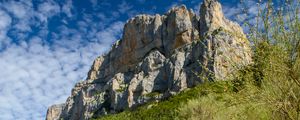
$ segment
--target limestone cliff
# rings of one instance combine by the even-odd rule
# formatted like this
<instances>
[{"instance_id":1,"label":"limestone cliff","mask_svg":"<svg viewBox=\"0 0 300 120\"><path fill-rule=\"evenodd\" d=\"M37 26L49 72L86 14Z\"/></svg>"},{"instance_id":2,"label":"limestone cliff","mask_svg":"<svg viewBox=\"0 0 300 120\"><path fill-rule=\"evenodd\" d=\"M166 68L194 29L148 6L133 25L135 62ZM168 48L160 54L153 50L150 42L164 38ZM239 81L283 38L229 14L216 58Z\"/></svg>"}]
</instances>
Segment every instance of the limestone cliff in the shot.
<instances>
[{"instance_id":1,"label":"limestone cliff","mask_svg":"<svg viewBox=\"0 0 300 120\"><path fill-rule=\"evenodd\" d=\"M240 26L224 17L220 3L215 0L205 0L201 6L199 17L192 10L188 10L185 6L174 7L165 14L152 16L148 15L139 15L129 20L125 25L122 39L116 42L108 54L98 57L93 64L86 80L76 84L72 91L71 96L67 99L66 104L56 105L49 108L47 114L47 120L54 120L62 118L65 120L83 120L88 119L94 116L102 116L106 114L118 113L127 108L132 108L150 101L156 100L160 100L175 94L187 88L192 87L204 81L202 76L201 78L194 73L201 73L211 80L224 80L230 78L230 74L234 72L237 68L247 65L251 62L251 53L249 44Z\"/></svg>"}]
</instances>

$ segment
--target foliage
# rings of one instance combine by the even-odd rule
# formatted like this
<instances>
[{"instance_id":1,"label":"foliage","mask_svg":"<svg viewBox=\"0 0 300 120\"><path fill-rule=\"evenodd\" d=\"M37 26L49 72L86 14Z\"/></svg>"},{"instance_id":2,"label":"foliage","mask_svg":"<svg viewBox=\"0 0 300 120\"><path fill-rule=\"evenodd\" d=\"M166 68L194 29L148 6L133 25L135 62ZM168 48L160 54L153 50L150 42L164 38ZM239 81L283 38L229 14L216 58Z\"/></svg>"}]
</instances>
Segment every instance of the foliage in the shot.
<instances>
[{"instance_id":1,"label":"foliage","mask_svg":"<svg viewBox=\"0 0 300 120\"><path fill-rule=\"evenodd\" d=\"M143 96L153 98L160 96L162 94L159 92L153 92L146 94Z\"/></svg>"},{"instance_id":2,"label":"foliage","mask_svg":"<svg viewBox=\"0 0 300 120\"><path fill-rule=\"evenodd\" d=\"M250 27L248 38L252 44L253 52L253 64L247 66L236 73L233 80L211 82L207 81L203 84L182 92L177 95L158 103L156 102L149 103L134 110L127 110L119 114L106 116L98 119L107 119L112 120L117 119L148 120L157 119L161 120L168 119L189 119L194 120L205 119L215 119L219 120L234 119L283 119L300 120L300 43L300 39L299 5L299 0L290 1L279 9L275 9L270 0L265 6L265 8L261 8L256 19L257 23L254 27ZM246 22L246 25L252 26L254 25Z\"/></svg>"},{"instance_id":3,"label":"foliage","mask_svg":"<svg viewBox=\"0 0 300 120\"><path fill-rule=\"evenodd\" d=\"M213 83L205 83L189 90L184 91L162 102L155 102L149 103L138 108L134 110L127 110L123 112L116 115L109 115L99 119L107 119L111 120L118 119L125 119L123 118L135 120L146 119L152 120L153 119L175 119L179 114L178 108L179 108L181 104L189 102L188 101L188 100L197 98L201 96L205 96L209 93L221 93L225 91L226 93L226 91L231 88L227 88L229 83L228 81L223 82Z\"/></svg>"}]
</instances>

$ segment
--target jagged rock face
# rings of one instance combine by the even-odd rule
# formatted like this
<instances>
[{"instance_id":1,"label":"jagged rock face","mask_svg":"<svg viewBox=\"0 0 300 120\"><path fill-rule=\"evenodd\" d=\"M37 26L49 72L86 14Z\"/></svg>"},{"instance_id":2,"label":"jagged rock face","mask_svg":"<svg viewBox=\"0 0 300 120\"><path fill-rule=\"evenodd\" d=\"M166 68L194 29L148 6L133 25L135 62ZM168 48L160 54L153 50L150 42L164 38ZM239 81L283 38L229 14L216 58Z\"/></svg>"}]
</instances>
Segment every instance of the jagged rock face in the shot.
<instances>
[{"instance_id":1,"label":"jagged rock face","mask_svg":"<svg viewBox=\"0 0 300 120\"><path fill-rule=\"evenodd\" d=\"M88 74L87 80L77 83L73 89L71 95L64 104L59 107L50 107L47 114L47 119L51 120L61 118L66 119L88 119L94 116L101 116L107 114L116 113L128 108L132 108L150 101L156 100L160 100L175 94L189 87L192 87L204 81L194 73L203 73L209 78L215 78L215 80L222 80L229 79L231 74L238 68L251 63L251 53L248 41L239 25L228 20L224 16L221 10L221 5L215 0L205 0L200 11L200 17L195 15L192 11L183 6L173 8L164 15L157 15L153 16L145 15L140 15L128 21L125 26L122 39L116 42L109 53L96 59Z\"/></svg>"},{"instance_id":2,"label":"jagged rock face","mask_svg":"<svg viewBox=\"0 0 300 120\"><path fill-rule=\"evenodd\" d=\"M53 105L50 107L48 109L47 113L46 120L58 120L62 111L63 107L64 107L64 104L60 104L58 105Z\"/></svg>"}]
</instances>

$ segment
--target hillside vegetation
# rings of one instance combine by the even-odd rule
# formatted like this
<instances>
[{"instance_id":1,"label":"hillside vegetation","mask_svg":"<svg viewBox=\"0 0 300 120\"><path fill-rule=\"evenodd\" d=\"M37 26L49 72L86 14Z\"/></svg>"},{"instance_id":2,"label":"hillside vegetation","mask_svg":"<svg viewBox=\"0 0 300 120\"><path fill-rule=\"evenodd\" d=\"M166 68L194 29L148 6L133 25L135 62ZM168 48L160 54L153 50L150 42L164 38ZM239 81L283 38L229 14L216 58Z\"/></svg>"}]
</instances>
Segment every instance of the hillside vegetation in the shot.
<instances>
[{"instance_id":1,"label":"hillside vegetation","mask_svg":"<svg viewBox=\"0 0 300 120\"><path fill-rule=\"evenodd\" d=\"M286 4L278 9L272 6L271 1L264 6L261 5L255 25L246 22L245 25L252 26L249 31L248 38L252 44L253 54L253 63L250 65L241 69L234 75L233 79L225 81L221 80L207 81L203 84L197 86L182 92L175 96L161 102L152 102L132 110L127 110L121 113L113 115L109 115L98 119L109 120L129 119L136 120L155 120L174 119L205 120L209 119L222 120L232 119L236 120L245 119L249 119L253 120L258 119L272 119L279 120L283 119L300 120L300 44L300 36L299 7L299 0L296 0Z\"/></svg>"}]
</instances>

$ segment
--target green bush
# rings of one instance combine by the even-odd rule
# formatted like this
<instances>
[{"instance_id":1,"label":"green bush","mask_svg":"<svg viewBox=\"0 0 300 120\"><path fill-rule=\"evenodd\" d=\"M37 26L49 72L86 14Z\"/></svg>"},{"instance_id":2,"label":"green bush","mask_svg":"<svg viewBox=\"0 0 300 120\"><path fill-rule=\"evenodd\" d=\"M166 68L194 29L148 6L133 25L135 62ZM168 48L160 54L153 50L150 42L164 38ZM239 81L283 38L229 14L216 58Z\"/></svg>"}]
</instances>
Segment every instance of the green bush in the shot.
<instances>
[{"instance_id":1,"label":"green bush","mask_svg":"<svg viewBox=\"0 0 300 120\"><path fill-rule=\"evenodd\" d=\"M203 84L182 92L177 95L159 103L155 102L149 103L134 110L127 110L118 114L105 116L98 119L109 120L129 119L136 120L145 120L186 119L197 120L201 119L205 120L209 119L222 120L232 120L248 119L252 120L261 119L276 119L280 120L283 119L300 120L300 38L299 7L299 0L289 1L280 9L276 9L269 0L265 8L260 8L256 22L261 20L254 27L250 27L248 38L252 44L253 52L253 64L250 65L238 71L233 80L212 82L207 81ZM245 25L253 26L246 22Z\"/></svg>"},{"instance_id":2,"label":"green bush","mask_svg":"<svg viewBox=\"0 0 300 120\"><path fill-rule=\"evenodd\" d=\"M247 36L253 45L254 54L253 59L253 64L239 71L239 72L235 79L231 81L233 88L233 92L217 94L213 93L210 93L206 96L199 97L182 104L180 108L179 117L181 119L218 119L222 120L231 119L276 119L280 120L283 119L300 120L300 66L299 62L300 42L300 36L299 9L299 1L291 1L296 4L288 4L282 9L276 10L269 0L265 8L260 10L258 16L257 21L262 21L262 25L258 23L257 26L251 28L250 34Z\"/></svg>"}]
</instances>

